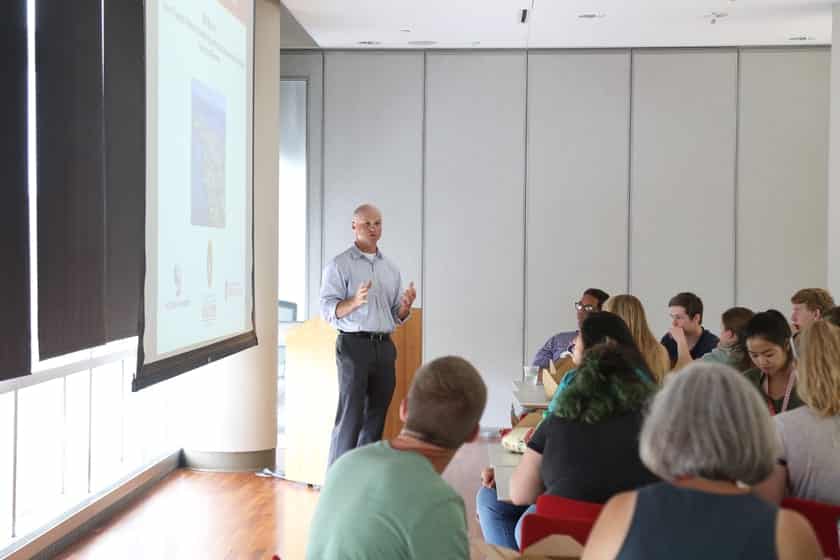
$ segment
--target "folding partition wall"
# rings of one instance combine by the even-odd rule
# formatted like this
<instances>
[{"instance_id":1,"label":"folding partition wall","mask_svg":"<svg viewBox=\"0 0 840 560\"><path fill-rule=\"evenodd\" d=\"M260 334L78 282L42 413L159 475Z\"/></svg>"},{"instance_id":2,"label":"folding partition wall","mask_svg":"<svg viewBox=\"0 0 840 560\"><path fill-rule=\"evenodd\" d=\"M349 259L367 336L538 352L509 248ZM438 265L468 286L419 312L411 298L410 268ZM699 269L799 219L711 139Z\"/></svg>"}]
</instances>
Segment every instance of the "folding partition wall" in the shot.
<instances>
[{"instance_id":1,"label":"folding partition wall","mask_svg":"<svg viewBox=\"0 0 840 560\"><path fill-rule=\"evenodd\" d=\"M323 262L351 241L347 216L354 203L373 201L385 209L384 250L399 263L407 280L416 278L418 265L424 317L424 360L455 352L475 362L489 383L491 400L483 424L504 425L511 379L551 333L575 328L573 301L586 287L601 287L612 293L631 291L644 301L651 326L658 335L667 328L667 300L679 290L694 290L705 300L707 326L717 332L720 312L734 304L786 309L793 287L826 285L826 197L829 48L616 49L589 50L372 52L344 51L282 53L297 69L316 68L309 76L311 89L323 78L324 106L310 105L310 132L323 135L324 151L310 143L310 201L323 195L324 227L320 230L323 252L310 252L310 285L317 286ZM318 159L322 157L324 176L318 179Z\"/></svg>"}]
</instances>

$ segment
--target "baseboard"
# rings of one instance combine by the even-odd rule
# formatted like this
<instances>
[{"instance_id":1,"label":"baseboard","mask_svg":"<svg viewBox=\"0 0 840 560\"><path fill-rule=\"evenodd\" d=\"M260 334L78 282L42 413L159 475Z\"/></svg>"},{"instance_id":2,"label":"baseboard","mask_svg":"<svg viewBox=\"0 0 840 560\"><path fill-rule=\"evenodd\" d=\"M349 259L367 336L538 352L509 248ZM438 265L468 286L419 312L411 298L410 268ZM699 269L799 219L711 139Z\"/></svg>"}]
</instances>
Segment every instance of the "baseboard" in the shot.
<instances>
[{"instance_id":1,"label":"baseboard","mask_svg":"<svg viewBox=\"0 0 840 560\"><path fill-rule=\"evenodd\" d=\"M179 450L163 458L159 461L137 472L107 489L88 498L68 513L57 520L23 538L5 550L0 550L0 557L9 560L22 560L26 559L41 560L52 558L96 528L127 508L155 486L164 478L179 467L181 463L181 451Z\"/></svg>"},{"instance_id":2,"label":"baseboard","mask_svg":"<svg viewBox=\"0 0 840 560\"><path fill-rule=\"evenodd\" d=\"M212 472L253 472L260 471L264 468L274 469L276 461L276 449L271 449L248 452L207 452L184 450L182 466L189 469Z\"/></svg>"}]
</instances>

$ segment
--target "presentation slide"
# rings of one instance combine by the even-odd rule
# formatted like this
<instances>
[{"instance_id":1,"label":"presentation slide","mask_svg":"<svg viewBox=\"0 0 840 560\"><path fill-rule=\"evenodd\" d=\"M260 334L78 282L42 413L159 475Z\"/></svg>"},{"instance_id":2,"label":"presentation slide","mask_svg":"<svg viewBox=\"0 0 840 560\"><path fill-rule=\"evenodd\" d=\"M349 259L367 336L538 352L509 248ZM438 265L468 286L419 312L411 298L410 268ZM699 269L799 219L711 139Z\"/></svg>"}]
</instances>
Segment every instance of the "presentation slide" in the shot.
<instances>
[{"instance_id":1,"label":"presentation slide","mask_svg":"<svg viewBox=\"0 0 840 560\"><path fill-rule=\"evenodd\" d=\"M221 0L147 0L147 151L148 155L147 182L145 329L143 343L146 364L254 330L252 322L252 62L253 1Z\"/></svg>"}]
</instances>

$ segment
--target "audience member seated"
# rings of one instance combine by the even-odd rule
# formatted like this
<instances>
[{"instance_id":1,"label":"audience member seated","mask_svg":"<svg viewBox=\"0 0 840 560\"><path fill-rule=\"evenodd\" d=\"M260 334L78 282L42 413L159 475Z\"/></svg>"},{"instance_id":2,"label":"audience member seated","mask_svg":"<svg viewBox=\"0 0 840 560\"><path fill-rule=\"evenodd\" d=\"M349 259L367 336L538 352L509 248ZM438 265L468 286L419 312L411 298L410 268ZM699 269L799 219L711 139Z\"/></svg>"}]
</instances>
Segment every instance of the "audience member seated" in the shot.
<instances>
[{"instance_id":1,"label":"audience member seated","mask_svg":"<svg viewBox=\"0 0 840 560\"><path fill-rule=\"evenodd\" d=\"M370 444L356 449L342 456L330 468L311 524L306 557L312 560L390 558L423 559L440 558L469 559L465 510L463 500L440 476L462 443L476 439L478 424L486 403L486 388L478 372L466 361L457 357L443 357L430 362L417 371L406 398L400 405L400 416L406 426L395 439Z\"/></svg>"},{"instance_id":2,"label":"audience member seated","mask_svg":"<svg viewBox=\"0 0 840 560\"><path fill-rule=\"evenodd\" d=\"M574 364L581 364L584 359L586 350L600 344L610 342L620 347L628 349L628 358L632 360L632 365L639 377L646 381L655 381L654 377L650 372L650 368L640 351L625 321L615 314L606 311L590 313L583 322L573 350ZM562 394L566 388L574 382L577 374L575 369L571 369L562 378L544 414L544 418L549 416L555 411Z\"/></svg>"},{"instance_id":3,"label":"audience member seated","mask_svg":"<svg viewBox=\"0 0 840 560\"><path fill-rule=\"evenodd\" d=\"M604 306L604 310L615 314L624 320L643 358L650 368L650 372L658 383L662 382L666 373L670 370L670 359L667 351L654 336L649 327L644 309L639 299L632 295L623 294L608 298Z\"/></svg>"},{"instance_id":4,"label":"audience member seated","mask_svg":"<svg viewBox=\"0 0 840 560\"><path fill-rule=\"evenodd\" d=\"M824 317L825 320L835 325L836 326L840 326L840 306L836 306L827 311Z\"/></svg>"},{"instance_id":5,"label":"audience member seated","mask_svg":"<svg viewBox=\"0 0 840 560\"><path fill-rule=\"evenodd\" d=\"M780 442L781 453L779 463L774 474L762 487L762 494L778 504L785 495L840 506L840 327L821 319L803 330L797 383L799 392L806 406L774 417Z\"/></svg>"},{"instance_id":6,"label":"audience member seated","mask_svg":"<svg viewBox=\"0 0 840 560\"><path fill-rule=\"evenodd\" d=\"M786 319L779 311L771 309L757 314L750 320L744 330L744 337L748 354L755 367L746 371L745 375L759 389L772 415L799 407L803 404L799 397L796 386L797 382L797 373L791 338L791 329Z\"/></svg>"},{"instance_id":7,"label":"audience member seated","mask_svg":"<svg viewBox=\"0 0 840 560\"><path fill-rule=\"evenodd\" d=\"M812 527L801 515L766 502L736 483L755 484L765 479L773 469L775 442L774 428L764 403L745 378L728 366L698 362L684 369L679 375L669 376L653 403L641 433L640 452L643 463L665 481L636 491L619 494L607 503L591 533L582 560L641 560L746 559L815 560L823 558Z\"/></svg>"},{"instance_id":8,"label":"audience member seated","mask_svg":"<svg viewBox=\"0 0 840 560\"><path fill-rule=\"evenodd\" d=\"M754 315L752 310L742 307L732 307L724 312L721 317L720 337L718 347L701 357L702 361L710 363L720 363L731 366L739 371L744 372L752 368L753 364L746 350L744 336L744 329Z\"/></svg>"},{"instance_id":9,"label":"audience member seated","mask_svg":"<svg viewBox=\"0 0 840 560\"><path fill-rule=\"evenodd\" d=\"M791 314L791 323L794 335L794 351L796 356L798 356L799 346L799 333L812 323L822 318L835 304L831 295L827 290L820 288L807 288L797 291L791 298L792 309Z\"/></svg>"},{"instance_id":10,"label":"audience member seated","mask_svg":"<svg viewBox=\"0 0 840 560\"><path fill-rule=\"evenodd\" d=\"M719 341L717 336L702 327L703 311L703 304L701 299L693 293L684 292L676 295L669 302L669 312L672 323L670 330L662 337L661 342L668 351L673 371L677 370L708 353L717 347Z\"/></svg>"},{"instance_id":11,"label":"audience member seated","mask_svg":"<svg viewBox=\"0 0 840 560\"><path fill-rule=\"evenodd\" d=\"M576 331L560 332L550 338L536 354L531 365L543 368L548 368L550 362L557 362L565 352L572 352L572 347L577 333ZM578 328L588 313L601 310L604 303L609 297L608 293L596 288L590 288L585 290L580 300L574 303L576 311Z\"/></svg>"},{"instance_id":12,"label":"audience member seated","mask_svg":"<svg viewBox=\"0 0 840 560\"><path fill-rule=\"evenodd\" d=\"M642 408L658 387L647 375L639 375L637 365L644 362L636 349L608 343L588 348L575 380L563 393L553 414L542 422L536 430L520 463L513 473L510 485L511 503L499 502L494 486L492 469L485 473L476 501L480 524L486 542L518 549L519 521L526 513L535 510L532 505L540 494L545 493L582 501L603 503L615 493L645 485L657 479L641 464L637 449L638 437L642 422ZM612 315L600 313L591 315L583 323L581 332L586 333L588 323L598 315Z\"/></svg>"}]
</instances>

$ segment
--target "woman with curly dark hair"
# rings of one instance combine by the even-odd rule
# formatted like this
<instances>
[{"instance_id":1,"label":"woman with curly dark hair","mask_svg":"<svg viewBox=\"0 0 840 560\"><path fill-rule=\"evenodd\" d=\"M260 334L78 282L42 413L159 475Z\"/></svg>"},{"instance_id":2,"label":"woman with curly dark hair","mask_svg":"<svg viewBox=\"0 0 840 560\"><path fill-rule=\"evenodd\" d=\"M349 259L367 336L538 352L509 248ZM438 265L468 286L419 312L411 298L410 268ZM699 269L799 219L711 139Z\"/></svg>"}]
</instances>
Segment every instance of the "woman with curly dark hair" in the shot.
<instances>
[{"instance_id":1,"label":"woman with curly dark hair","mask_svg":"<svg viewBox=\"0 0 840 560\"><path fill-rule=\"evenodd\" d=\"M526 506L534 503L540 494L545 493L582 501L603 503L616 493L646 485L658 479L641 462L638 452L638 436L641 429L643 408L658 386L639 366L645 365L637 350L608 341L587 348L573 380L557 398L552 412L537 428L520 463L512 475L510 486L511 504L499 502L494 488L482 487L477 496L477 508L484 538L488 543L517 548L520 519L534 510Z\"/></svg>"},{"instance_id":2,"label":"woman with curly dark hair","mask_svg":"<svg viewBox=\"0 0 840 560\"><path fill-rule=\"evenodd\" d=\"M656 378L640 350L625 320L620 316L611 312L602 311L590 313L583 322L574 346L574 364L582 364L588 350L604 343L610 343L621 349L629 368L636 372L638 376L645 380L656 382ZM550 416L555 410L564 391L576 381L577 369L571 369L562 378L547 408L544 418Z\"/></svg>"}]
</instances>

